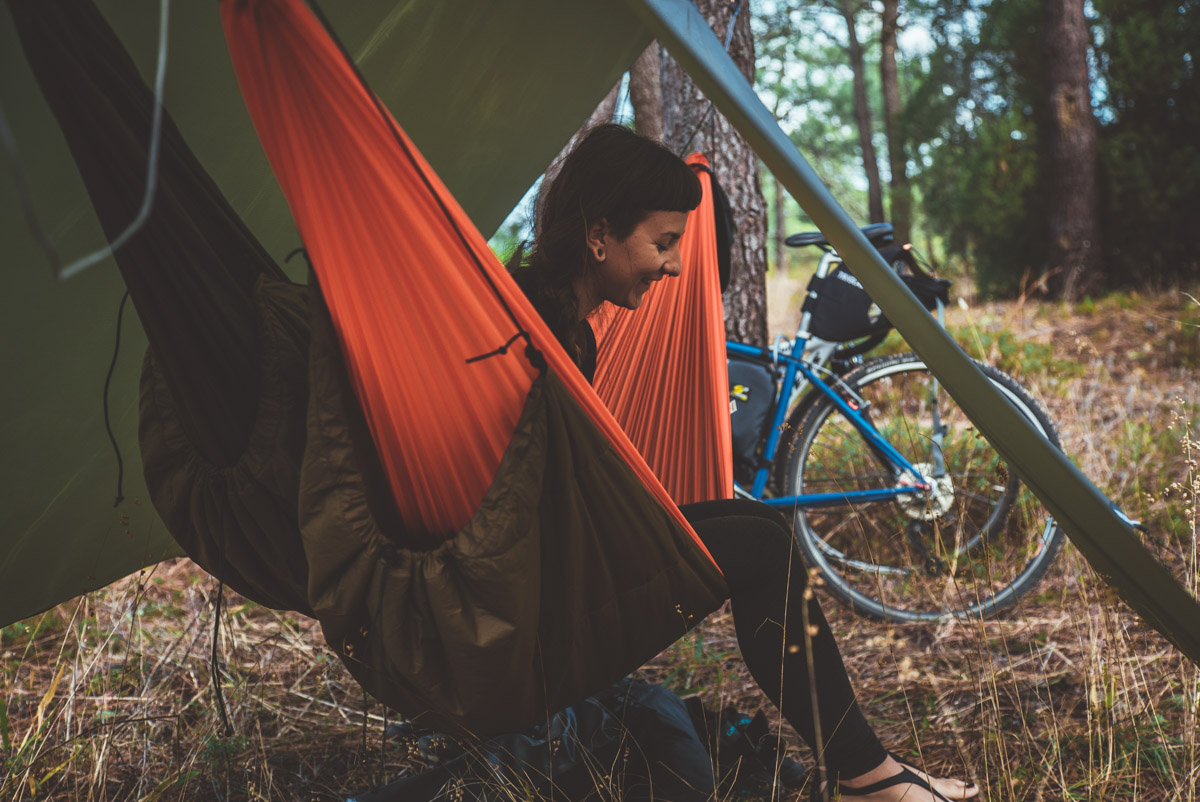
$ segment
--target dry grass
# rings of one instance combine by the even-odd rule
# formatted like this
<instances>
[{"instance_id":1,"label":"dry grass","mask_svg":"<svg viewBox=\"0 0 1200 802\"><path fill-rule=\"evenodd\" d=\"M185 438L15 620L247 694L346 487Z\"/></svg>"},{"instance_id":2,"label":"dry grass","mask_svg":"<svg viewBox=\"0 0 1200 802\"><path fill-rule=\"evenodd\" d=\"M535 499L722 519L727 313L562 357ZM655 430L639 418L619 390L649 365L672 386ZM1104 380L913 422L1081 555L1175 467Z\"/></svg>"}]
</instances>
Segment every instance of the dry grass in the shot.
<instances>
[{"instance_id":1,"label":"dry grass","mask_svg":"<svg viewBox=\"0 0 1200 802\"><path fill-rule=\"evenodd\" d=\"M373 704L365 713L362 693L323 644L314 623L226 596L218 650L232 734L225 733L209 678L214 582L184 559L158 566L0 632L0 742L4 758L0 797L7 800L334 799L422 767L398 746L381 749L383 710ZM856 618L831 602L826 605L861 700L887 745L940 773L974 777L991 800L1126 799L1196 801L1200 775L1200 672L1114 600L1074 550L1068 547L1037 594L1014 613L986 623L899 627ZM1152 546L1197 593L1197 394L1194 374L1200 362L1200 312L1179 294L1146 299L1124 297L1073 311L1035 303L980 306L954 312L950 325L978 333L980 351L992 361L1040 365L1019 376L1053 412L1069 453L1128 512L1152 525ZM642 671L680 691L698 689L713 703L754 711L765 704L738 658L730 615L721 612ZM1006 355L1003 330L1045 349L1029 354ZM797 759L806 755L789 726L778 730Z\"/></svg>"}]
</instances>

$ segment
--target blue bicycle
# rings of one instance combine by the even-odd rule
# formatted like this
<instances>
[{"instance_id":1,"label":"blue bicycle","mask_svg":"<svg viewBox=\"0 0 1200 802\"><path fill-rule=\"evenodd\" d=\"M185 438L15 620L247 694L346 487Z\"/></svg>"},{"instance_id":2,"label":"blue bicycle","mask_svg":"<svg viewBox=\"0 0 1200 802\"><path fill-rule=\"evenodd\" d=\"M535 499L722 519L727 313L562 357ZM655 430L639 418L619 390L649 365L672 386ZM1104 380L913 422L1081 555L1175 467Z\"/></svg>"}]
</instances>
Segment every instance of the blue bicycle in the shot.
<instances>
[{"instance_id":1,"label":"blue bicycle","mask_svg":"<svg viewBox=\"0 0 1200 802\"><path fill-rule=\"evenodd\" d=\"M884 338L890 326L822 235L816 232L789 237L790 245L821 247L825 252L809 285L796 337L778 337L769 349L728 342L737 496L757 499L793 514L795 536L809 565L819 570L831 592L857 612L897 622L989 616L1011 605L1036 585L1053 561L1063 539L1061 528L973 425L918 356L912 353L862 358ZM923 272L908 247L894 244L891 224L876 224L862 230L940 320L950 284ZM990 365L975 363L991 382L1046 438L1059 447L1058 436L1045 411L1014 379Z\"/></svg>"}]
</instances>

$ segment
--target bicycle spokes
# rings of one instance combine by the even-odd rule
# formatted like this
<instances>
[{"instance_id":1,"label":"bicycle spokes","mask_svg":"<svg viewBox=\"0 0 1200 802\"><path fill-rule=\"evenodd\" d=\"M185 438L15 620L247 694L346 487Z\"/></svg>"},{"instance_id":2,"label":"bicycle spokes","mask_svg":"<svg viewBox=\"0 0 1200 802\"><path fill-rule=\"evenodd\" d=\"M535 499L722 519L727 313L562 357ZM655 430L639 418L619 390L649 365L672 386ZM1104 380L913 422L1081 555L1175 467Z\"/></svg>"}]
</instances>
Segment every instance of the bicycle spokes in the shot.
<instances>
[{"instance_id":1,"label":"bicycle spokes","mask_svg":"<svg viewBox=\"0 0 1200 802\"><path fill-rule=\"evenodd\" d=\"M893 462L882 471L880 453L833 404L815 404L804 419L786 490L797 495L878 493L885 500L796 510L796 535L809 559L822 571L831 590L863 612L899 620L935 618L949 614L989 614L1034 583L1048 562L1042 546L1056 543L1058 529L1035 497L1022 490L1020 482L947 394L934 389L936 380L915 355L873 359L846 377L871 408L871 419L878 433L908 460L920 478ZM1003 389L1026 405L1023 411L1051 433L1052 428L1034 403L1006 382ZM984 370L995 383L1012 381L984 365Z\"/></svg>"}]
</instances>

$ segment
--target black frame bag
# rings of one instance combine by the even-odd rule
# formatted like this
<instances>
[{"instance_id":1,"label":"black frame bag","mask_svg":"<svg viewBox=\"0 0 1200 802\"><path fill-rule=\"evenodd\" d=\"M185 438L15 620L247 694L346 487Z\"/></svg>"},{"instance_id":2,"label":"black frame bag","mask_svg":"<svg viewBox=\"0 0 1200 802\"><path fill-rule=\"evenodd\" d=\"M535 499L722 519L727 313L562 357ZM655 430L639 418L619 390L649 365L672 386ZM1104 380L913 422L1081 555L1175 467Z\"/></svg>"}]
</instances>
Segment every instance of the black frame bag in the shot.
<instances>
[{"instance_id":1,"label":"black frame bag","mask_svg":"<svg viewBox=\"0 0 1200 802\"><path fill-rule=\"evenodd\" d=\"M846 265L842 262L822 280L814 275L809 284L809 292L816 290L820 298L813 309L810 330L813 335L832 342L842 342L870 336L886 334L893 326ZM894 246L880 250L881 254L923 305L930 310L936 309L939 298L943 304L948 303L949 280L936 278L923 271L915 262L910 252L901 246Z\"/></svg>"},{"instance_id":2,"label":"black frame bag","mask_svg":"<svg viewBox=\"0 0 1200 802\"><path fill-rule=\"evenodd\" d=\"M769 365L755 360L731 356L728 360L728 376L730 396L731 430L735 479L745 484L757 468L758 458L758 447L764 432L769 425L776 392L774 375Z\"/></svg>"}]
</instances>

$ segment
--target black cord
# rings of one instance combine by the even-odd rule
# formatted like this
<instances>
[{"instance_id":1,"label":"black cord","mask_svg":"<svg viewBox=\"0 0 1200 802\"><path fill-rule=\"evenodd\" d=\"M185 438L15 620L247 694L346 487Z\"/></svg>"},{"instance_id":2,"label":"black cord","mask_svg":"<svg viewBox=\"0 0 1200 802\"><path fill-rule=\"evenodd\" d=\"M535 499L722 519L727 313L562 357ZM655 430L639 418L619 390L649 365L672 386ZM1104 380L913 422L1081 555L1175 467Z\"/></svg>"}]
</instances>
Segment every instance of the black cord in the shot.
<instances>
[{"instance_id":1,"label":"black cord","mask_svg":"<svg viewBox=\"0 0 1200 802\"><path fill-rule=\"evenodd\" d=\"M210 674L214 689L223 726L223 736L229 738L233 733L233 728L229 718L226 702L221 683L221 671L218 656L218 647L224 583L218 578L218 587L214 605L214 624L210 662Z\"/></svg>"},{"instance_id":2,"label":"black cord","mask_svg":"<svg viewBox=\"0 0 1200 802\"><path fill-rule=\"evenodd\" d=\"M465 360L468 364L484 360L490 357L505 354L515 341L524 337L528 342L528 334L522 331L514 335L505 343L492 351L469 358Z\"/></svg>"},{"instance_id":3,"label":"black cord","mask_svg":"<svg viewBox=\"0 0 1200 802\"><path fill-rule=\"evenodd\" d=\"M228 519L229 512L228 503L226 499L221 507L223 541L219 550L219 571L216 577L218 581L217 593L214 602L214 624L210 658L210 674L223 726L223 736L227 738L234 734L234 729L230 720L221 682L221 670L219 662L219 637L224 585L223 577L226 569L226 540L231 529ZM219 474L211 478L214 491L226 492L226 481L223 475Z\"/></svg>"},{"instance_id":4,"label":"black cord","mask_svg":"<svg viewBox=\"0 0 1200 802\"><path fill-rule=\"evenodd\" d=\"M492 351L466 359L466 363L474 363L491 357L505 354L516 340L524 338L526 344L525 354L528 360L541 374L547 370L548 365L544 355L534 344L528 332L521 330L502 345Z\"/></svg>"},{"instance_id":5,"label":"black cord","mask_svg":"<svg viewBox=\"0 0 1200 802\"><path fill-rule=\"evenodd\" d=\"M301 246L296 248L287 254L284 259L284 263L288 263L298 254L302 255L310 271L313 270L312 263L307 250L304 246Z\"/></svg>"},{"instance_id":6,"label":"black cord","mask_svg":"<svg viewBox=\"0 0 1200 802\"><path fill-rule=\"evenodd\" d=\"M124 499L122 490L123 480L123 461L120 450L111 425L109 409L109 388L120 350L121 330L123 311L130 296L128 290L124 294L119 304L116 325L116 333L113 356L105 379L103 393L103 412L105 427L117 460L117 483L114 507L118 506Z\"/></svg>"}]
</instances>

